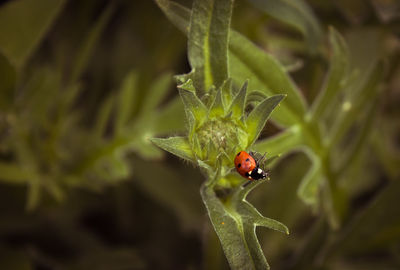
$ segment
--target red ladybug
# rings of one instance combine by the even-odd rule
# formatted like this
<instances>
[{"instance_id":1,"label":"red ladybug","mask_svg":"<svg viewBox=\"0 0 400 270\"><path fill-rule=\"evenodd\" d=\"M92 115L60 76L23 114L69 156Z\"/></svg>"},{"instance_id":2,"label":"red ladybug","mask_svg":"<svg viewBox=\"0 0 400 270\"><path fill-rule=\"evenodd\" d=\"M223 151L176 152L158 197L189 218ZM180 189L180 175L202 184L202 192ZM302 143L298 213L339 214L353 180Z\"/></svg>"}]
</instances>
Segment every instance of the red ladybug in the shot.
<instances>
[{"instance_id":1,"label":"red ladybug","mask_svg":"<svg viewBox=\"0 0 400 270\"><path fill-rule=\"evenodd\" d=\"M234 160L234 162L237 172L242 176L250 180L255 180L264 179L268 176L266 172L259 167L259 164L255 159L252 154L254 154L252 152L248 153L244 151L240 151L236 156Z\"/></svg>"}]
</instances>

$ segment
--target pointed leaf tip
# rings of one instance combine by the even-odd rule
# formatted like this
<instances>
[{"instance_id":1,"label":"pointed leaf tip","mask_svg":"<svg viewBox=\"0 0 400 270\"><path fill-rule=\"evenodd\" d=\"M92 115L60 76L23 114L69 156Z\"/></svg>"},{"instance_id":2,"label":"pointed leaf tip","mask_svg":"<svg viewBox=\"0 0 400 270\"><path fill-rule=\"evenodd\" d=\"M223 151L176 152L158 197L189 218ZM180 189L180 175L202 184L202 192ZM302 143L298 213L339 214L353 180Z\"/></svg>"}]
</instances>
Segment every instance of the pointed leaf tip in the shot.
<instances>
[{"instance_id":1,"label":"pointed leaf tip","mask_svg":"<svg viewBox=\"0 0 400 270\"><path fill-rule=\"evenodd\" d=\"M9 61L15 68L22 68L32 54L37 48L51 27L67 1L63 0L26 0L24 1L3 1L0 10L0 38L0 51Z\"/></svg>"},{"instance_id":2,"label":"pointed leaf tip","mask_svg":"<svg viewBox=\"0 0 400 270\"><path fill-rule=\"evenodd\" d=\"M194 162L196 160L195 159L190 146L186 137L171 137L169 138L151 138L150 141L159 147L183 159Z\"/></svg>"},{"instance_id":3,"label":"pointed leaf tip","mask_svg":"<svg viewBox=\"0 0 400 270\"><path fill-rule=\"evenodd\" d=\"M242 86L239 92L235 97L230 107L229 112L232 112L232 117L238 119L242 117L244 113L245 104L246 100L247 92L248 80L246 80Z\"/></svg>"},{"instance_id":4,"label":"pointed leaf tip","mask_svg":"<svg viewBox=\"0 0 400 270\"><path fill-rule=\"evenodd\" d=\"M183 89L188 91L195 92L195 90L192 79L188 78L190 79L188 79L180 84L178 84L177 88L179 89ZM180 80L179 77L178 80Z\"/></svg>"},{"instance_id":5,"label":"pointed leaf tip","mask_svg":"<svg viewBox=\"0 0 400 270\"><path fill-rule=\"evenodd\" d=\"M156 0L156 3L170 21L181 31L187 35L188 35L189 31L189 25L191 10L173 1L165 0Z\"/></svg>"},{"instance_id":6,"label":"pointed leaf tip","mask_svg":"<svg viewBox=\"0 0 400 270\"><path fill-rule=\"evenodd\" d=\"M285 95L277 95L267 98L256 107L254 109L249 115L246 121L247 130L249 135L249 140L248 147L252 145L258 137L264 127L267 120L272 112L275 108L285 97Z\"/></svg>"},{"instance_id":7,"label":"pointed leaf tip","mask_svg":"<svg viewBox=\"0 0 400 270\"><path fill-rule=\"evenodd\" d=\"M223 103L222 93L221 89L219 90L218 90L215 96L213 103L210 108L209 113L209 117L223 116L225 111L225 109Z\"/></svg>"},{"instance_id":8,"label":"pointed leaf tip","mask_svg":"<svg viewBox=\"0 0 400 270\"><path fill-rule=\"evenodd\" d=\"M196 96L194 92L182 88L178 88L181 97L184 104L186 115L187 113L188 120L189 118L188 114L190 111L194 117L197 123L198 122L202 122L207 117L208 111L207 107L206 107L200 99Z\"/></svg>"}]
</instances>

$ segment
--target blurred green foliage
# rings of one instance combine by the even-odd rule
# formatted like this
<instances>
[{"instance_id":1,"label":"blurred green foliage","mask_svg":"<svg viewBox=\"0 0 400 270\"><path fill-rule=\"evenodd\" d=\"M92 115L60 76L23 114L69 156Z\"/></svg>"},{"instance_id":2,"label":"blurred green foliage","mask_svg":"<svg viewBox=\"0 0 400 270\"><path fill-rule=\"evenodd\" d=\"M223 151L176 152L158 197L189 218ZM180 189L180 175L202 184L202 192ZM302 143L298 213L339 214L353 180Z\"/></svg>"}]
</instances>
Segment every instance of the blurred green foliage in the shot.
<instances>
[{"instance_id":1,"label":"blurred green foliage","mask_svg":"<svg viewBox=\"0 0 400 270\"><path fill-rule=\"evenodd\" d=\"M172 26L154 1L0 0L0 269L175 269L228 269L228 265L201 201L199 190L204 177L198 170L163 152L150 143L149 138L186 135L185 110L172 81L172 75L189 72L197 51L187 53L187 37ZM374 0L336 1L278 1L236 0L234 6L229 42L213 49L216 58L205 69L217 70L216 84L221 84L228 73L237 89L249 78L247 98L251 108L269 95L288 94L271 116L274 122L267 124L253 148L270 156L281 154L281 158L274 161L269 184L258 185L247 198L262 214L280 221L290 228L290 236L257 228L258 239L273 269L398 269L400 265L400 214L399 210L400 144L400 80L400 6L397 1ZM173 5L178 15L173 23L186 33L192 2L183 0ZM224 45L230 48L225 58L222 54ZM224 70L224 60L228 61L228 69ZM205 85L212 85L206 77Z\"/></svg>"}]
</instances>

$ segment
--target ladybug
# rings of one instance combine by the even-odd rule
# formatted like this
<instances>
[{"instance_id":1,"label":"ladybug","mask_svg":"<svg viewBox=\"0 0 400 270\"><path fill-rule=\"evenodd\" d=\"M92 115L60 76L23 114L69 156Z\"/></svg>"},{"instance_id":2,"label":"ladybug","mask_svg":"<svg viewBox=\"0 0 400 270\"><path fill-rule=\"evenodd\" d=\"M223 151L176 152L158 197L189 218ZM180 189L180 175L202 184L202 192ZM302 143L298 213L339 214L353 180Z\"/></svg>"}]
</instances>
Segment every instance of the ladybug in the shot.
<instances>
[{"instance_id":1,"label":"ladybug","mask_svg":"<svg viewBox=\"0 0 400 270\"><path fill-rule=\"evenodd\" d=\"M234 160L235 167L238 173L245 178L249 179L250 180L255 180L264 179L269 175L264 170L259 167L259 163L254 157L252 152L248 153L244 151L240 151L236 156Z\"/></svg>"}]
</instances>

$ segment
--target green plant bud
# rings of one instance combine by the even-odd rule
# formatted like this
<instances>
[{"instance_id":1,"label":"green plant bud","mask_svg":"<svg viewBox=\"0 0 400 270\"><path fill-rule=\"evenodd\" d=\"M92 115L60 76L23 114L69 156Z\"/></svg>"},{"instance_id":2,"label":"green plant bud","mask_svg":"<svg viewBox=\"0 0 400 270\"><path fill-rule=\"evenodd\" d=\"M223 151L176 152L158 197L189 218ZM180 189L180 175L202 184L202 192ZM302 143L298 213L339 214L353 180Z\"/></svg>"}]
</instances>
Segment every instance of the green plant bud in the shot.
<instances>
[{"instance_id":1,"label":"green plant bud","mask_svg":"<svg viewBox=\"0 0 400 270\"><path fill-rule=\"evenodd\" d=\"M247 141L247 136L242 136L247 133L232 119L228 119L220 117L220 118L209 120L195 130L193 135L198 138L199 144L197 145L192 145L195 155L201 158L209 164L209 165L214 166L217 158L221 153L230 156L234 155L235 147L237 145L244 145ZM239 138L238 134L242 134Z\"/></svg>"}]
</instances>

